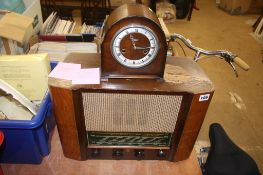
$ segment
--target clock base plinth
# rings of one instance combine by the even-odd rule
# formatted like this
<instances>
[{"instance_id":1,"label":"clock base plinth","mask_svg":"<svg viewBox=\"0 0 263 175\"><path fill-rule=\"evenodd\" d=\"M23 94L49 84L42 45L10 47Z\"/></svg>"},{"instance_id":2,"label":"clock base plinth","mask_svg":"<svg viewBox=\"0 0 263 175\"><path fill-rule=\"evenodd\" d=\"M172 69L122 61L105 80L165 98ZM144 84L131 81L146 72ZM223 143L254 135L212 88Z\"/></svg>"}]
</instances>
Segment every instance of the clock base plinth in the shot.
<instances>
[{"instance_id":1,"label":"clock base plinth","mask_svg":"<svg viewBox=\"0 0 263 175\"><path fill-rule=\"evenodd\" d=\"M102 74L102 79L163 79L155 75L105 75L103 76Z\"/></svg>"}]
</instances>

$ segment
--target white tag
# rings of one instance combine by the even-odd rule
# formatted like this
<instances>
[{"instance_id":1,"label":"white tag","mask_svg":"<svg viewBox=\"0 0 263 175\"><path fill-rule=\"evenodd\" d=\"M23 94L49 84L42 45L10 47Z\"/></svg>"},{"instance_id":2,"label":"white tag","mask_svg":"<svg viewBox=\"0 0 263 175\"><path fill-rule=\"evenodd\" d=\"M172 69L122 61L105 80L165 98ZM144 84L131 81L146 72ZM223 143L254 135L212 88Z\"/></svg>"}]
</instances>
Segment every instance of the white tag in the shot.
<instances>
[{"instance_id":1,"label":"white tag","mask_svg":"<svg viewBox=\"0 0 263 175\"><path fill-rule=\"evenodd\" d=\"M203 94L205 95L200 95L199 100L200 101L205 101L209 100L210 94Z\"/></svg>"}]
</instances>

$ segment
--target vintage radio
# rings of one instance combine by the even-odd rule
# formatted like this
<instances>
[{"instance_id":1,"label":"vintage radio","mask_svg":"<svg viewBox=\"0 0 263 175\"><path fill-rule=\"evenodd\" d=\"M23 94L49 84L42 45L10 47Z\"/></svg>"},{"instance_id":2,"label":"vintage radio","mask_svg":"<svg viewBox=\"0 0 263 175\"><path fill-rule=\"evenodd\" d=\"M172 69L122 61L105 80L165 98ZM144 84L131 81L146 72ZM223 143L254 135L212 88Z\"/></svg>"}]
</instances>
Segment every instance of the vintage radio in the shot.
<instances>
[{"instance_id":1,"label":"vintage radio","mask_svg":"<svg viewBox=\"0 0 263 175\"><path fill-rule=\"evenodd\" d=\"M173 161L179 161L188 158L193 148L214 91L213 85L201 69L195 62L188 58L166 57L167 46L165 37L157 18L148 8L140 4L119 6L109 17L106 23L104 39L101 46L102 54L72 54L64 62L81 64L81 68L101 67L101 80L99 85L74 85L68 80L49 78L49 84L59 133L64 155L69 158L78 160L95 159L143 159L150 160L157 159Z\"/></svg>"}]
</instances>

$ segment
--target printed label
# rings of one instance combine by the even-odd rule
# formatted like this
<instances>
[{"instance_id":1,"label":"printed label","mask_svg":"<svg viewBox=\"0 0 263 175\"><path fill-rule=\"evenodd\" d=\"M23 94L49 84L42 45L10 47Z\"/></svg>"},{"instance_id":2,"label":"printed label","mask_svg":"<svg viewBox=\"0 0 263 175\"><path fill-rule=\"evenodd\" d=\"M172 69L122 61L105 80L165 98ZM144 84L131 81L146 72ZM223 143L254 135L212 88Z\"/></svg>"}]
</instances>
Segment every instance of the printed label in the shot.
<instances>
[{"instance_id":1,"label":"printed label","mask_svg":"<svg viewBox=\"0 0 263 175\"><path fill-rule=\"evenodd\" d=\"M209 100L210 94L203 94L205 95L200 95L199 100L200 101L205 101Z\"/></svg>"},{"instance_id":2,"label":"printed label","mask_svg":"<svg viewBox=\"0 0 263 175\"><path fill-rule=\"evenodd\" d=\"M34 18L33 24L32 22L33 28L34 28L38 25L39 21L38 15L37 14Z\"/></svg>"}]
</instances>

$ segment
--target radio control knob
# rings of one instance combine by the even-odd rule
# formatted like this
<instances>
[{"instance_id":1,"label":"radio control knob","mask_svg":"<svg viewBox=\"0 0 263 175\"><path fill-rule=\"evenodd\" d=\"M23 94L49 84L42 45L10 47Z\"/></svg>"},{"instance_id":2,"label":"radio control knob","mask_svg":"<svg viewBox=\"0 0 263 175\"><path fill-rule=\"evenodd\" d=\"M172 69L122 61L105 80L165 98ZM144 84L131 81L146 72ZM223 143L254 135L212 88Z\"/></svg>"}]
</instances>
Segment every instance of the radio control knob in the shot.
<instances>
[{"instance_id":1,"label":"radio control knob","mask_svg":"<svg viewBox=\"0 0 263 175\"><path fill-rule=\"evenodd\" d=\"M113 150L113 156L118 157L119 157L123 156L123 151L119 149L117 150Z\"/></svg>"},{"instance_id":2,"label":"radio control knob","mask_svg":"<svg viewBox=\"0 0 263 175\"><path fill-rule=\"evenodd\" d=\"M91 154L94 158L95 157L100 155L100 149L93 149L91 150Z\"/></svg>"},{"instance_id":3,"label":"radio control knob","mask_svg":"<svg viewBox=\"0 0 263 175\"><path fill-rule=\"evenodd\" d=\"M165 152L162 150L158 150L157 155L157 156L161 158L165 157Z\"/></svg>"},{"instance_id":4,"label":"radio control knob","mask_svg":"<svg viewBox=\"0 0 263 175\"><path fill-rule=\"evenodd\" d=\"M144 150L135 150L135 155L137 158L141 158L144 157Z\"/></svg>"}]
</instances>

